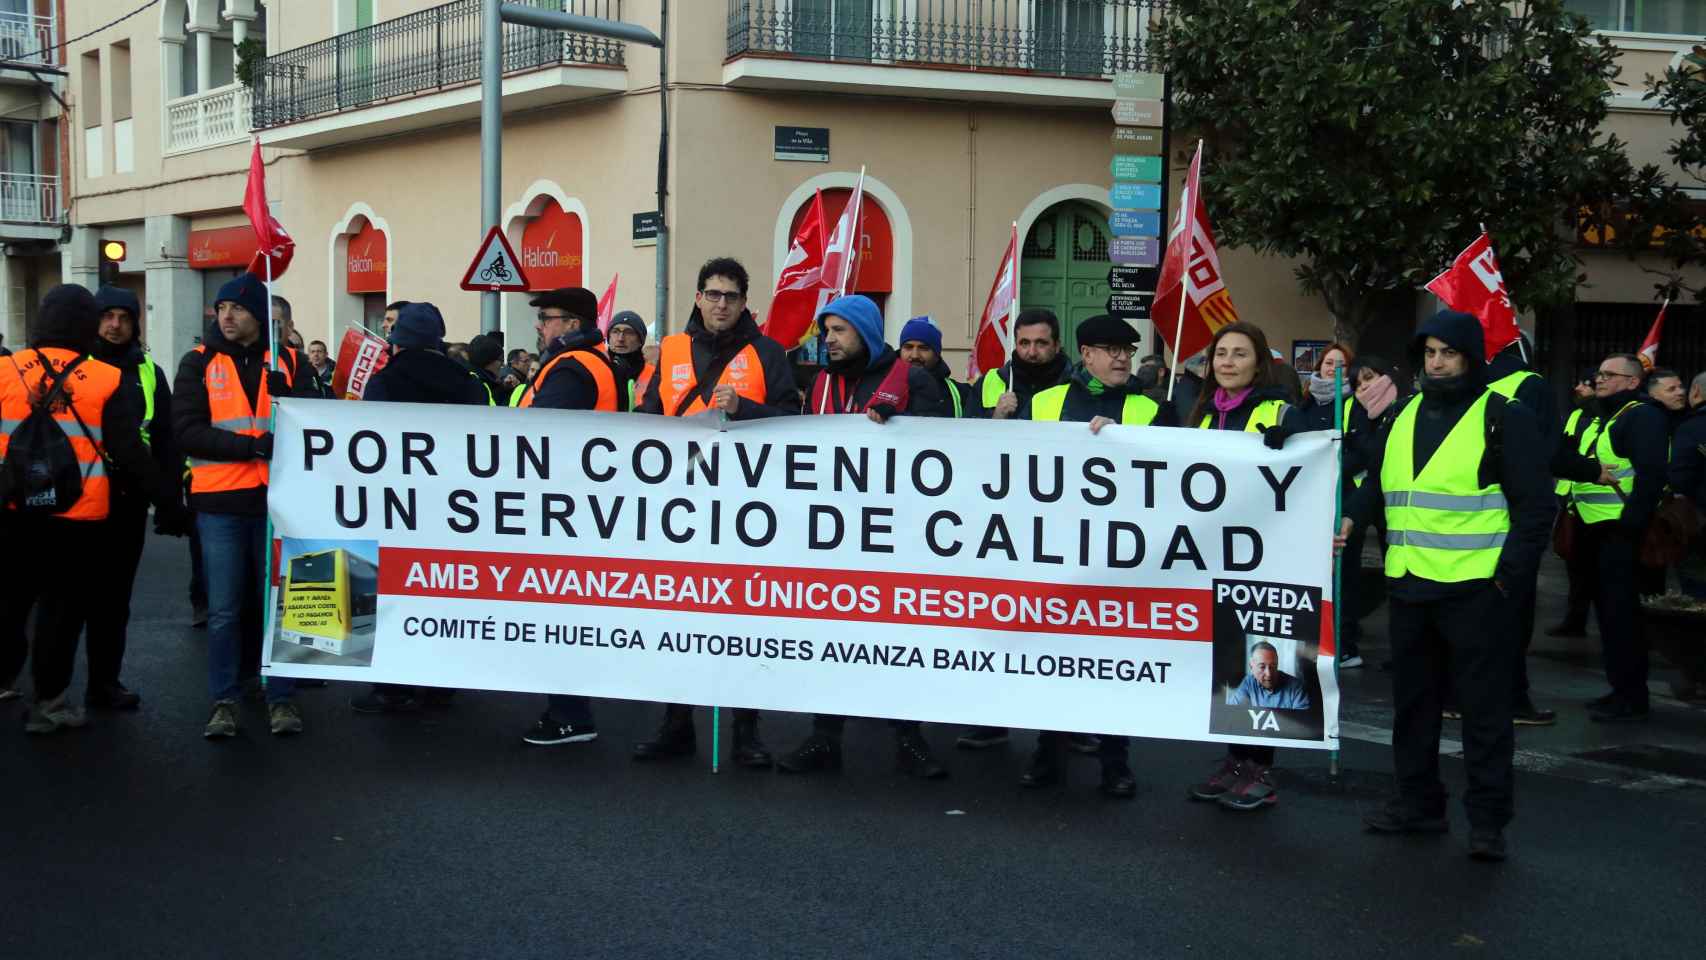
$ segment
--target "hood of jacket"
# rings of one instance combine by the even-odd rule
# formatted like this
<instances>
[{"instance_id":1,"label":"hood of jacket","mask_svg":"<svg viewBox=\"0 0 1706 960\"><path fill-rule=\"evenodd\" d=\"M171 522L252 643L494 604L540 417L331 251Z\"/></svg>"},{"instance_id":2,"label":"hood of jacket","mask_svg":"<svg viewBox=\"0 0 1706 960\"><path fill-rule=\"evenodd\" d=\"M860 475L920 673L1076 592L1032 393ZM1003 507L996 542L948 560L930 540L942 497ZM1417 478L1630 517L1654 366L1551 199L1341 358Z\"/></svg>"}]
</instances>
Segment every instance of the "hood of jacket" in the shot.
<instances>
[{"instance_id":1,"label":"hood of jacket","mask_svg":"<svg viewBox=\"0 0 1706 960\"><path fill-rule=\"evenodd\" d=\"M1488 370L1484 354L1484 333L1477 318L1470 314L1451 310L1441 310L1420 325L1410 344L1410 354L1417 370L1424 370L1424 351L1426 340L1433 336L1464 354L1468 361L1465 377L1466 383L1477 386L1486 384Z\"/></svg>"},{"instance_id":2,"label":"hood of jacket","mask_svg":"<svg viewBox=\"0 0 1706 960\"><path fill-rule=\"evenodd\" d=\"M81 285L63 284L52 288L43 299L35 317L28 325L27 340L30 347L57 347L82 352L90 350L97 337L100 312L93 294Z\"/></svg>"},{"instance_id":3,"label":"hood of jacket","mask_svg":"<svg viewBox=\"0 0 1706 960\"><path fill-rule=\"evenodd\" d=\"M855 294L838 298L825 306L819 313L819 318L828 315L837 316L847 321L859 335L866 349L868 368L874 367L878 358L888 349L884 340L884 333L881 315L874 302L867 297Z\"/></svg>"}]
</instances>

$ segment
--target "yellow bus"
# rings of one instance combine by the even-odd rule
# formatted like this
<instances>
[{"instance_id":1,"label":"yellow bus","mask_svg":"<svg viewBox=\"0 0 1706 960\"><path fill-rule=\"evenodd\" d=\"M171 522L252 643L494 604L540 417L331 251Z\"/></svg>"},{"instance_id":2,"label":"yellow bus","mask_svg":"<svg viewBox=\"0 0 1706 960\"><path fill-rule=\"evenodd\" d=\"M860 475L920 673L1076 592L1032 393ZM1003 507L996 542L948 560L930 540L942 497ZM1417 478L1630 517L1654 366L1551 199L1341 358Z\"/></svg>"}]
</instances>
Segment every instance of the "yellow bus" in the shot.
<instances>
[{"instance_id":1,"label":"yellow bus","mask_svg":"<svg viewBox=\"0 0 1706 960\"><path fill-rule=\"evenodd\" d=\"M317 552L300 554L291 559L282 584L282 611L281 636L296 643L341 656L349 656L372 645L377 601L377 566L341 547Z\"/></svg>"}]
</instances>

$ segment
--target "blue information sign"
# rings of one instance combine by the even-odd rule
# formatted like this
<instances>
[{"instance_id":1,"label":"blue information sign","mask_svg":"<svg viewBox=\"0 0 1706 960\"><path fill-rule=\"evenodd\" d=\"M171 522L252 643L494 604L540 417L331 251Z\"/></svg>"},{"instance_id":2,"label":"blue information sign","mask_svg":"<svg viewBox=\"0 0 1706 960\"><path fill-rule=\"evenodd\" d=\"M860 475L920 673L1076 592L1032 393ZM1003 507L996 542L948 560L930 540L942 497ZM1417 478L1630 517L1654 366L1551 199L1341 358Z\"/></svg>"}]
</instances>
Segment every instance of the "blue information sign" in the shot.
<instances>
[{"instance_id":1,"label":"blue information sign","mask_svg":"<svg viewBox=\"0 0 1706 960\"><path fill-rule=\"evenodd\" d=\"M1156 266L1159 262L1161 247L1159 239L1152 237L1116 237L1109 242L1109 259L1113 264L1143 266Z\"/></svg>"},{"instance_id":2,"label":"blue information sign","mask_svg":"<svg viewBox=\"0 0 1706 960\"><path fill-rule=\"evenodd\" d=\"M1117 237L1130 237L1139 236L1158 237L1161 233L1161 219L1159 211L1115 211L1108 218L1110 232Z\"/></svg>"},{"instance_id":3,"label":"blue information sign","mask_svg":"<svg viewBox=\"0 0 1706 960\"><path fill-rule=\"evenodd\" d=\"M1116 183L1109 189L1110 206L1117 210L1158 210L1161 205L1161 189L1158 184L1136 183Z\"/></svg>"}]
</instances>

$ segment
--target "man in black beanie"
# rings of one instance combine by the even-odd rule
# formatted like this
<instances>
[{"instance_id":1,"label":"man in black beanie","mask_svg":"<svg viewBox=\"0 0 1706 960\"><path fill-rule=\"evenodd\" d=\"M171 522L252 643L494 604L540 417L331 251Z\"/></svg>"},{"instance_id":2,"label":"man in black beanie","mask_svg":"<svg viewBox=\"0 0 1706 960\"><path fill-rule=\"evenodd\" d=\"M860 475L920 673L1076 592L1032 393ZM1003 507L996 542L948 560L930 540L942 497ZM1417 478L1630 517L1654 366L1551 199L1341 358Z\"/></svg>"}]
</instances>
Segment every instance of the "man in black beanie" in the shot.
<instances>
[{"instance_id":1,"label":"man in black beanie","mask_svg":"<svg viewBox=\"0 0 1706 960\"><path fill-rule=\"evenodd\" d=\"M630 393L630 410L636 406L655 371L645 360L644 349L647 338L647 329L639 314L633 311L620 311L614 316L606 333L606 337L611 361L619 379L623 381Z\"/></svg>"},{"instance_id":2,"label":"man in black beanie","mask_svg":"<svg viewBox=\"0 0 1706 960\"><path fill-rule=\"evenodd\" d=\"M489 405L507 406L511 388L503 383L500 377L503 361L503 346L500 338L493 334L479 334L468 343L469 370L485 391Z\"/></svg>"}]
</instances>

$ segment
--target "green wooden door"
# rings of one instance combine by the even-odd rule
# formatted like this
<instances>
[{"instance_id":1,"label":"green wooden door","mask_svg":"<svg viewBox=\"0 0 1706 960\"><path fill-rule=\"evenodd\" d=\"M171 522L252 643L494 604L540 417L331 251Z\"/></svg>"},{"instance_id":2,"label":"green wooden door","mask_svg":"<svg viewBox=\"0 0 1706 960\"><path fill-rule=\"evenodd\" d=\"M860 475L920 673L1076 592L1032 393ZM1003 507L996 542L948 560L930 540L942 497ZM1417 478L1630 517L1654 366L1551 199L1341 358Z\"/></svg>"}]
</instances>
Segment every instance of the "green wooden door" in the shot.
<instances>
[{"instance_id":1,"label":"green wooden door","mask_svg":"<svg viewBox=\"0 0 1706 960\"><path fill-rule=\"evenodd\" d=\"M1063 348L1072 362L1078 361L1075 332L1080 321L1104 312L1109 292L1107 283L1109 234L1106 217L1100 210L1078 201L1053 206L1035 221L1025 239L1021 258L1020 297L1022 309L1048 308L1061 320ZM1148 352L1148 337L1139 352Z\"/></svg>"}]
</instances>

